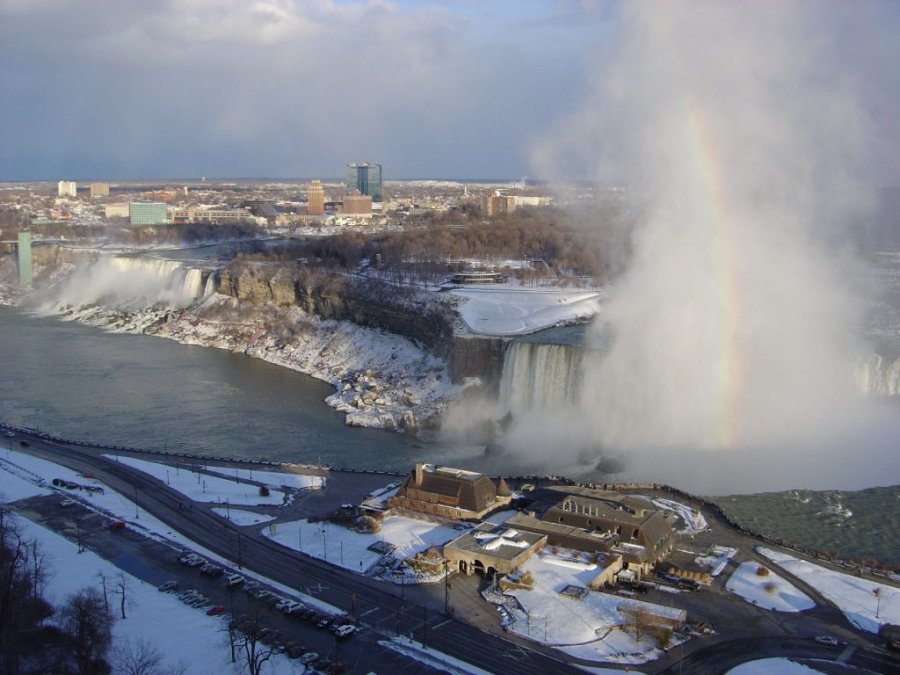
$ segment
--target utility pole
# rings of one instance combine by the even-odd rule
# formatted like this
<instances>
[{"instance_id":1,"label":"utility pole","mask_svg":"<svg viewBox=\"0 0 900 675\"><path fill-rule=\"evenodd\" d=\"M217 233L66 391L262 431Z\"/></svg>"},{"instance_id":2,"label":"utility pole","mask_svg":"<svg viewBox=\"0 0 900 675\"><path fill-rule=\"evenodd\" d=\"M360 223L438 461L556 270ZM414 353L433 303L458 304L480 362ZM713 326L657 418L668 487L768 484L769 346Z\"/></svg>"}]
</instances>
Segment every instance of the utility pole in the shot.
<instances>
[{"instance_id":1,"label":"utility pole","mask_svg":"<svg viewBox=\"0 0 900 675\"><path fill-rule=\"evenodd\" d=\"M427 607L423 605L423 646L427 646Z\"/></svg>"},{"instance_id":2,"label":"utility pole","mask_svg":"<svg viewBox=\"0 0 900 675\"><path fill-rule=\"evenodd\" d=\"M449 615L449 562L445 557L444 561L445 583L445 614Z\"/></svg>"},{"instance_id":3,"label":"utility pole","mask_svg":"<svg viewBox=\"0 0 900 675\"><path fill-rule=\"evenodd\" d=\"M138 503L138 491L137 486L134 486L134 490L135 510L135 518L139 520Z\"/></svg>"},{"instance_id":4,"label":"utility pole","mask_svg":"<svg viewBox=\"0 0 900 675\"><path fill-rule=\"evenodd\" d=\"M242 569L241 548L241 534L239 531L237 534L237 540L238 562L238 567Z\"/></svg>"}]
</instances>

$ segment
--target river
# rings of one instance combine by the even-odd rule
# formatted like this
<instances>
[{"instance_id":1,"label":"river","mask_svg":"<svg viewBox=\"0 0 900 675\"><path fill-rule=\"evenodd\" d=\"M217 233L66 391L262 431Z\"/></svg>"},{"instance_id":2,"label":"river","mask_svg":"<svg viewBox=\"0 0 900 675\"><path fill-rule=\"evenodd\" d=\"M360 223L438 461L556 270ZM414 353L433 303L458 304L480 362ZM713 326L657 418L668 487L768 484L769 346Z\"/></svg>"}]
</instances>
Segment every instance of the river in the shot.
<instances>
[{"instance_id":1,"label":"river","mask_svg":"<svg viewBox=\"0 0 900 675\"><path fill-rule=\"evenodd\" d=\"M184 345L151 336L110 333L74 322L35 316L15 308L0 307L0 420L18 425L45 429L63 437L119 445L224 456L265 457L273 460L405 470L425 452L414 439L401 433L346 427L343 416L323 403L332 386L300 373L228 351Z\"/></svg>"}]
</instances>

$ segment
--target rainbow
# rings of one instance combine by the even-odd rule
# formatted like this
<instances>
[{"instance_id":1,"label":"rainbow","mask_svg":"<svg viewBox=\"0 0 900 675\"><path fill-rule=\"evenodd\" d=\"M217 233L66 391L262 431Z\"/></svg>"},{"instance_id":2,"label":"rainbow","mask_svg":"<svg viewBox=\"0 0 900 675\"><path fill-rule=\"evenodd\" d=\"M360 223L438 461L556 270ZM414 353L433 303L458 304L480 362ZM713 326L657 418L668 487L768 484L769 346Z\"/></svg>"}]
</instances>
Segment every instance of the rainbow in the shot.
<instances>
[{"instance_id":1,"label":"rainbow","mask_svg":"<svg viewBox=\"0 0 900 675\"><path fill-rule=\"evenodd\" d=\"M686 107L686 123L688 147L692 148L690 170L699 178L703 191L701 203L705 205L705 213L698 214L709 224L711 245L714 258L718 292L713 314L718 320L716 340L714 385L716 389L717 408L714 417L716 424L712 431L716 447L733 448L739 441L738 409L743 373L738 337L740 313L739 290L736 256L737 248L733 223L727 215L725 191L722 184L722 170L711 130L700 106L689 100Z\"/></svg>"}]
</instances>

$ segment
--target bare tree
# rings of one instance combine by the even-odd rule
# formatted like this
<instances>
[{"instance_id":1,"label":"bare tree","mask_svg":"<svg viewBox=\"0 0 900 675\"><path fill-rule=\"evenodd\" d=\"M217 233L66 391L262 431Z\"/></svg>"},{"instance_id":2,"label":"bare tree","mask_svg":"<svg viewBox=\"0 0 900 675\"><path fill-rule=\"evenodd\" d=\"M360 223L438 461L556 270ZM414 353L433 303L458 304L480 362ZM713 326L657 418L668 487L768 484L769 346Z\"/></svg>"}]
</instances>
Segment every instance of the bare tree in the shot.
<instances>
[{"instance_id":1,"label":"bare tree","mask_svg":"<svg viewBox=\"0 0 900 675\"><path fill-rule=\"evenodd\" d=\"M109 667L105 660L106 655L111 643L113 618L110 612L106 610L100 593L94 588L88 587L69 597L59 612L61 625L71 637L73 649L80 673L84 675L109 672Z\"/></svg>"},{"instance_id":2,"label":"bare tree","mask_svg":"<svg viewBox=\"0 0 900 675\"><path fill-rule=\"evenodd\" d=\"M115 588L114 592L120 596L120 610L122 619L127 619L125 610L127 599L127 593L129 589L126 578L125 578L124 574L120 574L115 584Z\"/></svg>"},{"instance_id":3,"label":"bare tree","mask_svg":"<svg viewBox=\"0 0 900 675\"><path fill-rule=\"evenodd\" d=\"M186 667L182 665L168 667L164 666L162 653L152 644L139 637L136 641L128 640L118 646L114 651L115 671L116 675L184 675Z\"/></svg>"},{"instance_id":4,"label":"bare tree","mask_svg":"<svg viewBox=\"0 0 900 675\"><path fill-rule=\"evenodd\" d=\"M234 648L243 655L243 660L246 664L250 675L260 675L264 664L274 655L281 652L278 648L269 646L262 641L261 634L264 627L261 622L259 614L255 613L250 616L244 616L233 619L229 625L230 634Z\"/></svg>"}]
</instances>

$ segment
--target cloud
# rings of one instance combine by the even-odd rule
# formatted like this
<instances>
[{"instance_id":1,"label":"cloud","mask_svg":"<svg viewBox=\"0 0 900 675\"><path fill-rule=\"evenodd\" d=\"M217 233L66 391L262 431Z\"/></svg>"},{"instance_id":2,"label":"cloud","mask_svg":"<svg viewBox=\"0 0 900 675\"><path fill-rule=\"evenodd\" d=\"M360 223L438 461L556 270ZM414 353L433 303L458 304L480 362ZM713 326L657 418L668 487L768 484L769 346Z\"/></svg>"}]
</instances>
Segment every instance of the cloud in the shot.
<instances>
[{"instance_id":1,"label":"cloud","mask_svg":"<svg viewBox=\"0 0 900 675\"><path fill-rule=\"evenodd\" d=\"M529 134L537 133L580 88L580 71L591 37L582 31L562 49L553 28L513 30L507 23L487 23L453 5L281 0L184 0L154 3L85 1L71 2L0 3L0 79L4 92L0 178L105 176L264 175L339 175L347 161L381 160L388 176L459 176L522 175Z\"/></svg>"}]
</instances>

